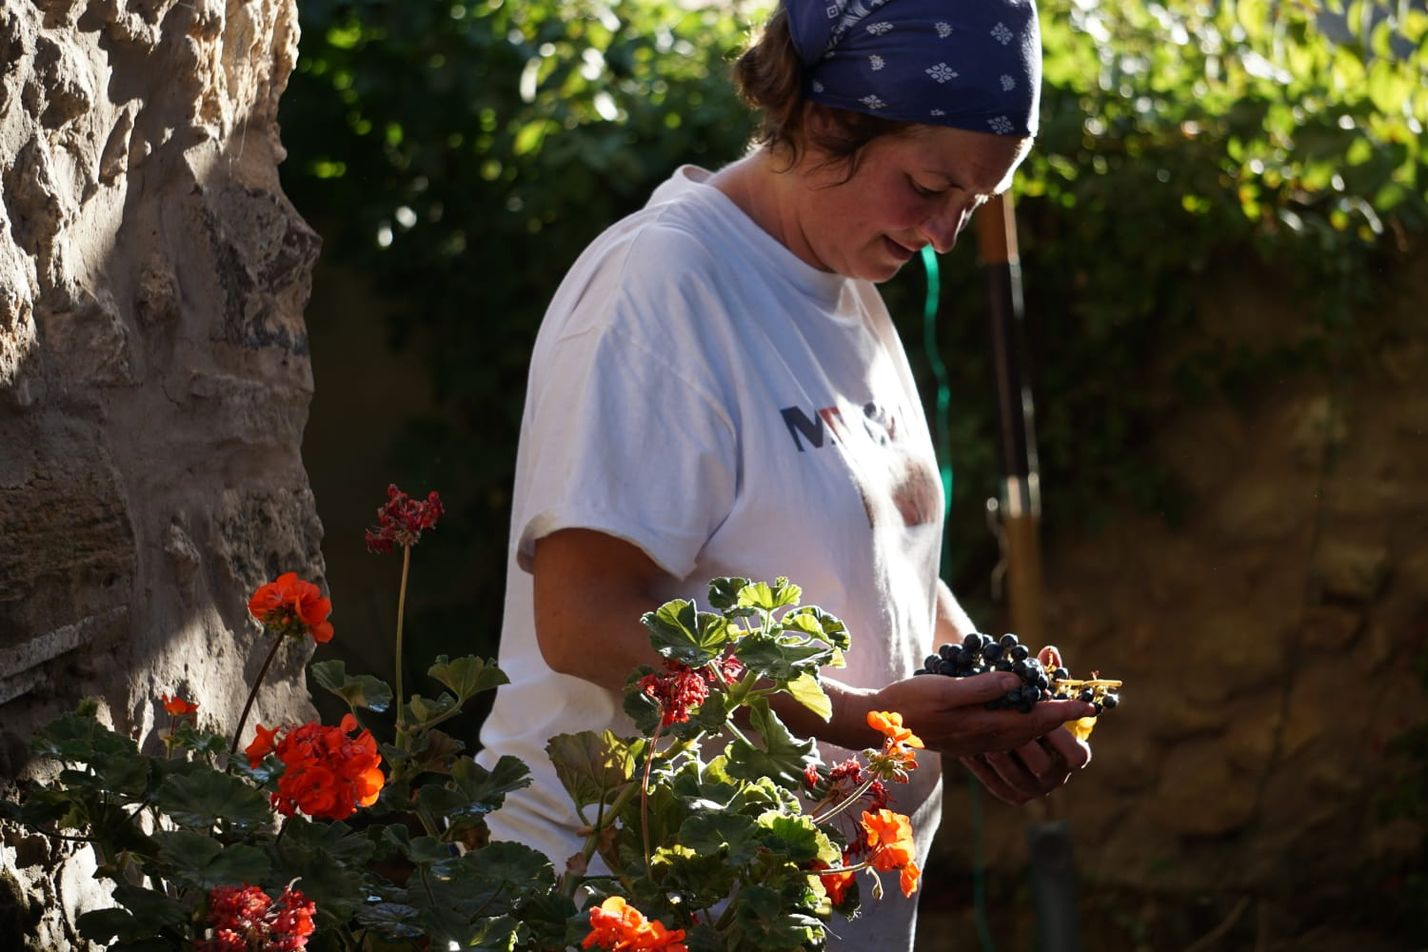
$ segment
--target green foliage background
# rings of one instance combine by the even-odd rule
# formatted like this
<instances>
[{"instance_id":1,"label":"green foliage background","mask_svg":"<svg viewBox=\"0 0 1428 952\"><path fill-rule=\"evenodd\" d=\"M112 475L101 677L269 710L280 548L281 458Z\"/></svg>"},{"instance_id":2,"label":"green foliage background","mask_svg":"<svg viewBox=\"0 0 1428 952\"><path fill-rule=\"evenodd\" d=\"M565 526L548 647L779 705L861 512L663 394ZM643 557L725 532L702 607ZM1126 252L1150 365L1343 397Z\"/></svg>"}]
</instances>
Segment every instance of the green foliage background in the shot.
<instances>
[{"instance_id":1,"label":"green foliage background","mask_svg":"<svg viewBox=\"0 0 1428 952\"><path fill-rule=\"evenodd\" d=\"M1357 373L1364 345L1354 318L1373 302L1382 274L1428 224L1422 125L1428 121L1428 14L1407 4L1331 3L1323 10L1296 1L1045 0L1040 5L1045 53L1042 134L1016 185L1048 528L1083 527L1129 506L1176 520L1187 502L1175 477L1142 451L1173 403L1219 398L1253 401L1261 381ZM751 123L727 84L727 65L760 11L736 2L690 10L668 0L303 1L299 66L283 101L284 188L325 239L324 265L362 276L381 296L392 346L416 355L434 384L438 410L412 424L392 454L389 475L406 489L441 489L451 513L423 545L420 586L444 593L421 607L411 657L493 649L500 616L510 487L529 349L546 302L567 266L599 230L635 207L680 162L717 166L742 152ZM952 376L952 457L959 489L951 520L953 575L976 602L997 551L984 526L983 500L996 492L994 407L979 276L969 247L945 257L938 346ZM1280 277L1304 316L1293 332L1256 348L1205 338L1203 278L1231 261ZM922 277L914 267L885 288L919 372L928 377L920 349ZM329 533L355 538L361 527L328 525ZM314 353L320 387L324 354Z\"/></svg>"}]
</instances>

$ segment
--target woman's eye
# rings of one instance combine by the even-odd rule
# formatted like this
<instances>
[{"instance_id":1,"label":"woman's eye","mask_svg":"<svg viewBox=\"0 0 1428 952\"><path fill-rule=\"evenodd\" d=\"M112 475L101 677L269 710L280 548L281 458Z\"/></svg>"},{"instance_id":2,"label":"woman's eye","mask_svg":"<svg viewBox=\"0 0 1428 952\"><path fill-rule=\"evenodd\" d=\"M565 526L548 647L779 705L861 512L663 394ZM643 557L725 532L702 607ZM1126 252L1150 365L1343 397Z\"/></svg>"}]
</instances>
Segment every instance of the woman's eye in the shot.
<instances>
[{"instance_id":1,"label":"woman's eye","mask_svg":"<svg viewBox=\"0 0 1428 952\"><path fill-rule=\"evenodd\" d=\"M914 191L921 196L928 197L936 196L944 193L946 189L928 187L921 184L914 179L909 178L909 181Z\"/></svg>"}]
</instances>

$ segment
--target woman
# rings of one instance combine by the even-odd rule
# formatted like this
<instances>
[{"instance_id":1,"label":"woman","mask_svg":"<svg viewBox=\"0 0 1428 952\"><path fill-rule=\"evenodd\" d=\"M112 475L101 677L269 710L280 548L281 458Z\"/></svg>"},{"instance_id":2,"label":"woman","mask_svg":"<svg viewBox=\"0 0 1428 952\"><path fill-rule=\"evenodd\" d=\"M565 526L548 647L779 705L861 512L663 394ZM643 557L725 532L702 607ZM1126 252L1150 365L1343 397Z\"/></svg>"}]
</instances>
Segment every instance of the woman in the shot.
<instances>
[{"instance_id":1,"label":"woman","mask_svg":"<svg viewBox=\"0 0 1428 952\"><path fill-rule=\"evenodd\" d=\"M993 794L1015 803L1048 793L1089 761L1090 751L1058 726L1091 710L1077 701L1043 703L1031 714L985 710L982 703L1008 690L1008 673L962 679L909 677L929 651L973 627L937 575L944 507L931 441L903 350L875 288L927 245L947 252L977 206L1007 185L1034 132L1040 64L1035 12L1028 1L786 0L735 70L742 94L764 117L758 149L715 174L685 166L655 192L646 208L609 229L576 262L550 305L534 351L516 475L510 564L500 662L510 677L483 729L483 763L511 753L531 764L535 782L490 819L494 836L534 844L560 867L580 847L575 816L543 753L552 734L593 728L628 733L619 691L637 664L658 664L639 616L672 597L704 599L707 580L724 575L794 579L811 602L842 618L854 637L847 667L825 682L835 711L826 725L794 703L777 710L795 732L819 737L825 762L879 742L864 720L869 709L898 711L930 749L962 758ZM863 918L834 927L845 947L911 947L915 904L893 897L866 905ZM940 764L930 755L895 802L912 817L924 861L940 807Z\"/></svg>"}]
</instances>

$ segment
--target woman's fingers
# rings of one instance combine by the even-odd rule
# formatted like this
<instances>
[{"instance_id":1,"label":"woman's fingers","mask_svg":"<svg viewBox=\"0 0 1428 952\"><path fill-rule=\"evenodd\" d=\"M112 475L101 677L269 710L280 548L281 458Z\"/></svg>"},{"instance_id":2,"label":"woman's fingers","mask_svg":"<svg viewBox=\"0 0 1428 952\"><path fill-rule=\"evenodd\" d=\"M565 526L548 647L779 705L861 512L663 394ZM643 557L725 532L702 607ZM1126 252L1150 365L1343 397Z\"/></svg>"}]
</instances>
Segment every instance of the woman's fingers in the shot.
<instances>
[{"instance_id":1,"label":"woman's fingers","mask_svg":"<svg viewBox=\"0 0 1428 952\"><path fill-rule=\"evenodd\" d=\"M1092 751L1090 745L1084 741L1078 739L1068 730L1061 729L1050 732L1040 740L1046 745L1073 771L1085 768L1092 760Z\"/></svg>"},{"instance_id":2,"label":"woman's fingers","mask_svg":"<svg viewBox=\"0 0 1428 952\"><path fill-rule=\"evenodd\" d=\"M988 790L1000 799L1013 803L1024 803L1047 794L1066 783L1075 769L1066 758L1068 751L1079 760L1082 753L1073 739L1070 748L1047 739L1041 739L1022 745L1013 751L991 752L983 755L963 757L961 761L973 772ZM1089 760L1089 751L1084 754Z\"/></svg>"},{"instance_id":3,"label":"woman's fingers","mask_svg":"<svg viewBox=\"0 0 1428 952\"><path fill-rule=\"evenodd\" d=\"M982 784L989 792L998 799L1014 805L1024 804L1034 797L1023 793L1008 783L982 756L967 756L959 759L963 764Z\"/></svg>"}]
</instances>

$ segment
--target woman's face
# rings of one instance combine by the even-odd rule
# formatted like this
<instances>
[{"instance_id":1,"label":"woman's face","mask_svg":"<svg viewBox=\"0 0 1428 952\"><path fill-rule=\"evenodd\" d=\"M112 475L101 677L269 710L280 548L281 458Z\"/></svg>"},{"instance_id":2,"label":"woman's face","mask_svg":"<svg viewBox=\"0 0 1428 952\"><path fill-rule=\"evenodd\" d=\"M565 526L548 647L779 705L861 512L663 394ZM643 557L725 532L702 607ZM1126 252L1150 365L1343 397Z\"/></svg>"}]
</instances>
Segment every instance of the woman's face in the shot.
<instances>
[{"instance_id":1,"label":"woman's face","mask_svg":"<svg viewBox=\"0 0 1428 952\"><path fill-rule=\"evenodd\" d=\"M1026 153L1030 141L939 126L917 126L905 134L879 137L865 147L855 173L844 182L848 167L841 163L826 163L827 155L809 148L793 171L796 176L794 227L786 242L797 255L817 267L850 277L878 282L887 280L929 243L939 252L949 251L976 208L1008 186L1013 172Z\"/></svg>"}]
</instances>

